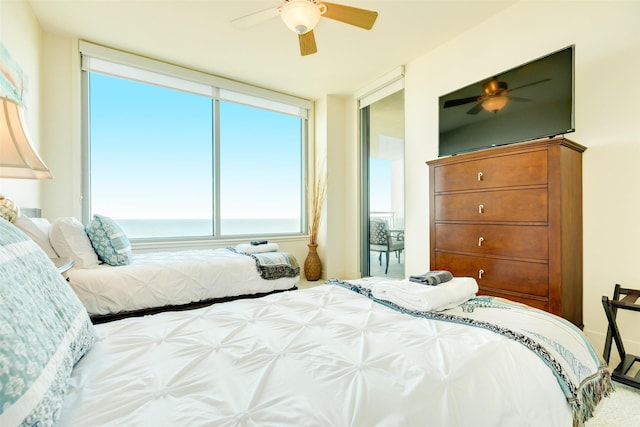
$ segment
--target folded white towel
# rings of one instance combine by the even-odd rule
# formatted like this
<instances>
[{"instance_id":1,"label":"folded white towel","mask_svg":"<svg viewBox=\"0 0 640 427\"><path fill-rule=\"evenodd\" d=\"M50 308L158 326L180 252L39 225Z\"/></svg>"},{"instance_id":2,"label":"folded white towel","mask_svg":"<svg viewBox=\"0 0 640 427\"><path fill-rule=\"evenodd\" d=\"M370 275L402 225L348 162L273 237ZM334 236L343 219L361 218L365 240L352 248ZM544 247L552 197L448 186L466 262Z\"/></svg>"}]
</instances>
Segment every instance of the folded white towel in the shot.
<instances>
[{"instance_id":1,"label":"folded white towel","mask_svg":"<svg viewBox=\"0 0 640 427\"><path fill-rule=\"evenodd\" d=\"M238 244L235 249L239 252L250 253L255 253L274 252L278 251L279 247L277 243L268 243L259 245L243 244Z\"/></svg>"},{"instance_id":2,"label":"folded white towel","mask_svg":"<svg viewBox=\"0 0 640 427\"><path fill-rule=\"evenodd\" d=\"M372 286L371 290L374 297L394 303L399 306L412 310L421 311L440 311L457 306L462 303L475 296L478 290L478 285L475 279L470 277L457 277L447 282L434 286L426 286L406 280L394 281L382 281Z\"/></svg>"}]
</instances>

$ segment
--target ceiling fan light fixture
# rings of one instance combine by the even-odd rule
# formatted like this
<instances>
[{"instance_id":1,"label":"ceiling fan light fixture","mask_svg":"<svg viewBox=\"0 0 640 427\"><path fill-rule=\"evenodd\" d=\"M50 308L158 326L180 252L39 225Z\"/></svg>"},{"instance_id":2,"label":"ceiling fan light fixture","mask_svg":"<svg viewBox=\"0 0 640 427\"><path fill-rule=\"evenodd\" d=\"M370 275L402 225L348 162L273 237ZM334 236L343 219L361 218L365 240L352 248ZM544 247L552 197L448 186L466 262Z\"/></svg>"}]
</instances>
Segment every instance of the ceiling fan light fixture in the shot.
<instances>
[{"instance_id":1,"label":"ceiling fan light fixture","mask_svg":"<svg viewBox=\"0 0 640 427\"><path fill-rule=\"evenodd\" d=\"M486 110L491 112L495 112L505 107L508 102L508 97L504 95L499 95L495 96L492 96L486 99L482 103L482 107Z\"/></svg>"},{"instance_id":2,"label":"ceiling fan light fixture","mask_svg":"<svg viewBox=\"0 0 640 427\"><path fill-rule=\"evenodd\" d=\"M280 15L286 26L296 33L301 35L313 30L318 23L322 15L326 10L326 6L322 4L318 4L311 0L290 0L278 8Z\"/></svg>"}]
</instances>

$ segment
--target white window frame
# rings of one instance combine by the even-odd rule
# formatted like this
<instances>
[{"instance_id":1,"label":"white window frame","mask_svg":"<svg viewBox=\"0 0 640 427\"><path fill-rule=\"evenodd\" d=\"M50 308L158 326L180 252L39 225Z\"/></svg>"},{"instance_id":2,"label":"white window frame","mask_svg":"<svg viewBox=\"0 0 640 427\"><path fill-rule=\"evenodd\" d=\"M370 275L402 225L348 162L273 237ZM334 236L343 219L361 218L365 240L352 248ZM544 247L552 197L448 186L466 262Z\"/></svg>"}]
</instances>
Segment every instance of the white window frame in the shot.
<instances>
[{"instance_id":1,"label":"white window frame","mask_svg":"<svg viewBox=\"0 0 640 427\"><path fill-rule=\"evenodd\" d=\"M90 221L91 209L90 178L90 147L88 123L89 113L88 72L94 72L159 86L204 96L217 100L228 101L262 109L295 116L302 119L301 200L301 216L302 220L300 233L287 233L302 235L306 234L307 224L306 203L307 161L309 146L309 129L313 128L311 121L313 117L313 101L227 79L213 75L84 41L79 41L82 76L82 143L83 147L82 162L83 166L82 181L82 219L85 224ZM215 235L195 238L185 237L179 240L226 240L228 236ZM219 180L217 176L214 182L214 200L219 198L220 193ZM219 231L219 200L216 200L216 209L214 219ZM214 137L214 149L219 150L219 135ZM150 238L139 241L161 241L167 238ZM217 170L215 163L212 167Z\"/></svg>"}]
</instances>

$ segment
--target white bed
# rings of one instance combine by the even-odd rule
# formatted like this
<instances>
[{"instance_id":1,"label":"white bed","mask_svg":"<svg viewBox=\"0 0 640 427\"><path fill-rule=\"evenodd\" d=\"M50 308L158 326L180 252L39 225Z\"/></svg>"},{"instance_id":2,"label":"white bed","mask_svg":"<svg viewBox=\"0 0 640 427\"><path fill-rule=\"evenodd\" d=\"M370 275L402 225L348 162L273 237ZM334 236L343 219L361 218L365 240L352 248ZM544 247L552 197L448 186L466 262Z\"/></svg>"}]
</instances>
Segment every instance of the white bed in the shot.
<instances>
[{"instance_id":1,"label":"white bed","mask_svg":"<svg viewBox=\"0 0 640 427\"><path fill-rule=\"evenodd\" d=\"M299 278L299 273L292 277L283 277L272 279L264 279L259 271L254 257L222 248L220 249L146 253L132 255L129 264L120 266L101 265L93 268L72 268L67 272L68 282L92 317L99 319L99 315L134 312L146 309L181 305L224 298L257 295L295 288Z\"/></svg>"},{"instance_id":2,"label":"white bed","mask_svg":"<svg viewBox=\"0 0 640 427\"><path fill-rule=\"evenodd\" d=\"M199 309L130 318L93 326L82 306L44 254L29 239L21 237L0 221L0 292L10 304L0 304L0 327L1 359L17 379L0 376L0 399L9 396L0 408L0 425L57 423L62 426L196 426L201 425L230 426L561 426L582 425L600 400L612 390L608 370L581 332L568 322L551 314L489 297L475 298L447 310L418 313L401 309L372 296L381 279L361 279L348 282L333 281L313 288L213 305ZM42 378L56 377L55 387L43 390ZM8 384L24 384L16 398ZM41 343L36 352L28 345L36 338ZM50 349L51 358L39 357L42 349ZM62 367L52 374L52 366Z\"/></svg>"},{"instance_id":3,"label":"white bed","mask_svg":"<svg viewBox=\"0 0 640 427\"><path fill-rule=\"evenodd\" d=\"M103 322L134 315L149 314L162 311L196 307L212 303L242 297L256 297L283 290L295 289L299 278L299 267L293 255L279 251L276 243L261 245L240 244L233 248L206 249L136 254L131 251L130 243L115 221L97 214L87 228L72 216L59 218L50 223L44 218L30 218L21 214L15 224L45 251L50 258L60 257L72 260L75 265L65 273L69 283L95 322Z\"/></svg>"}]
</instances>

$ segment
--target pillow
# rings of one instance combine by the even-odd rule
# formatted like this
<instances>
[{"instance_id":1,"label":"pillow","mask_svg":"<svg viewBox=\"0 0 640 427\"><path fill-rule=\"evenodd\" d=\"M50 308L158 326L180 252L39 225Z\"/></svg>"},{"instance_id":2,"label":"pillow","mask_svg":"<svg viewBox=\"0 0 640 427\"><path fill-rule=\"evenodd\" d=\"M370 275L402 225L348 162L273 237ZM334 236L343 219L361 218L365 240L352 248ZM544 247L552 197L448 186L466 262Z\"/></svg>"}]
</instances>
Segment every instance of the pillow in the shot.
<instances>
[{"instance_id":1,"label":"pillow","mask_svg":"<svg viewBox=\"0 0 640 427\"><path fill-rule=\"evenodd\" d=\"M131 247L130 242L125 233L115 221L108 217L96 214L86 230L92 245L100 260L110 265L114 266L125 265L129 263L131 252Z\"/></svg>"},{"instance_id":2,"label":"pillow","mask_svg":"<svg viewBox=\"0 0 640 427\"><path fill-rule=\"evenodd\" d=\"M20 214L14 224L42 248L49 258L57 258L59 256L51 244L49 238L49 232L51 228L49 221L43 218L31 218L23 214Z\"/></svg>"},{"instance_id":3,"label":"pillow","mask_svg":"<svg viewBox=\"0 0 640 427\"><path fill-rule=\"evenodd\" d=\"M9 222L0 219L0 293L2 300L0 307L0 416L0 425L6 426L29 425L55 425L61 411L73 367L95 342L96 337L94 328L83 306L42 249L30 238Z\"/></svg>"},{"instance_id":4,"label":"pillow","mask_svg":"<svg viewBox=\"0 0 640 427\"><path fill-rule=\"evenodd\" d=\"M94 250L82 224L77 219L70 217L63 217L53 221L49 235L50 241L53 247L60 257L68 258L74 260L74 267L83 268L89 268L97 266L99 262L98 258Z\"/></svg>"}]
</instances>

